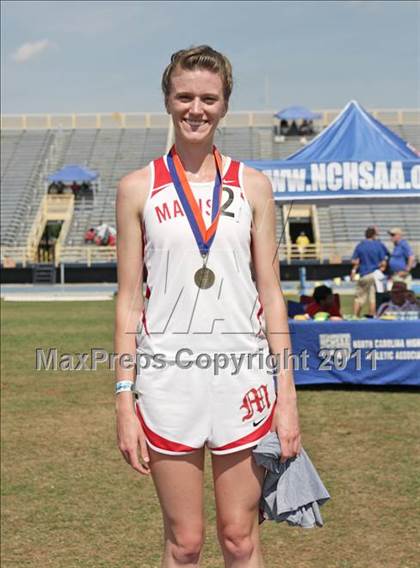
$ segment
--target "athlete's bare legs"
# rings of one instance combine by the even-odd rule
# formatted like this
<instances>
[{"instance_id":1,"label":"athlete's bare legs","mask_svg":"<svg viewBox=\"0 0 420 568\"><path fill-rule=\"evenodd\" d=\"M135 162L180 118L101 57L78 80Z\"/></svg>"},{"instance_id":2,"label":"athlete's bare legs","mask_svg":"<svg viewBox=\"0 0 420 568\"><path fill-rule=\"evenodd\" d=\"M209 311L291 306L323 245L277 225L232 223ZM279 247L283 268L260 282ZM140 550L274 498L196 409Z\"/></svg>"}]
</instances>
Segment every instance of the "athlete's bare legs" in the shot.
<instances>
[{"instance_id":1,"label":"athlete's bare legs","mask_svg":"<svg viewBox=\"0 0 420 568\"><path fill-rule=\"evenodd\" d=\"M264 475L264 469L256 465L249 448L241 451L226 455L212 455L213 472L216 500L218 539L221 545L225 563L225 568L263 568L259 537L258 511Z\"/></svg>"},{"instance_id":2,"label":"athlete's bare legs","mask_svg":"<svg viewBox=\"0 0 420 568\"><path fill-rule=\"evenodd\" d=\"M160 502L163 515L165 548L161 566L165 568L198 568L204 537L203 490L204 448L188 455L174 456L165 455L149 449L151 472Z\"/></svg>"}]
</instances>

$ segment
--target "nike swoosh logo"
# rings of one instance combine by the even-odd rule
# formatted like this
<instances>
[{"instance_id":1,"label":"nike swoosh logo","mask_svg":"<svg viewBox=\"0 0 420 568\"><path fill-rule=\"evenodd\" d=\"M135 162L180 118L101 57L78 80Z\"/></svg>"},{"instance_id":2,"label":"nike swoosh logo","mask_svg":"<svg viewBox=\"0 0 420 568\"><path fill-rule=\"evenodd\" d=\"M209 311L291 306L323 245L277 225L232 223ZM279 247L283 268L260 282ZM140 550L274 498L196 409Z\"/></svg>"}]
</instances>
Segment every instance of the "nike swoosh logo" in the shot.
<instances>
[{"instance_id":1,"label":"nike swoosh logo","mask_svg":"<svg viewBox=\"0 0 420 568\"><path fill-rule=\"evenodd\" d=\"M152 197L159 192L164 189L168 187L171 184L166 184L164 185L154 189L152 192L150 197Z\"/></svg>"},{"instance_id":2,"label":"nike swoosh logo","mask_svg":"<svg viewBox=\"0 0 420 568\"><path fill-rule=\"evenodd\" d=\"M263 417L263 418L257 421L254 421L253 424L254 427L258 426L261 422L265 420L266 417Z\"/></svg>"}]
</instances>

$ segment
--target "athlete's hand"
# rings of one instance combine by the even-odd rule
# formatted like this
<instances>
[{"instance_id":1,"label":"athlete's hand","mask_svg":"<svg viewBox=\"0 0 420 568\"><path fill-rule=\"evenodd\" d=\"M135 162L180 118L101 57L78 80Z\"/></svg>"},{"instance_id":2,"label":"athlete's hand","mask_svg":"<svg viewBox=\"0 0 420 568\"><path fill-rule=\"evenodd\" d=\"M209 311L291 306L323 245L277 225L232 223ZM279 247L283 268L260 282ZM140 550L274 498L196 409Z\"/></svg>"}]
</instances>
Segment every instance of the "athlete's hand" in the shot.
<instances>
[{"instance_id":1,"label":"athlete's hand","mask_svg":"<svg viewBox=\"0 0 420 568\"><path fill-rule=\"evenodd\" d=\"M148 464L150 460L144 432L135 413L133 412L121 411L117 413L117 434L118 446L126 462L142 475L146 475L150 474L150 468ZM138 451L140 446L141 459L143 463L139 462Z\"/></svg>"},{"instance_id":2,"label":"athlete's hand","mask_svg":"<svg viewBox=\"0 0 420 568\"><path fill-rule=\"evenodd\" d=\"M280 393L278 396L272 424L271 431L276 431L280 442L281 450L280 462L283 463L288 459L296 457L300 452L302 448L301 443L301 438L298 413L296 397L284 395Z\"/></svg>"}]
</instances>

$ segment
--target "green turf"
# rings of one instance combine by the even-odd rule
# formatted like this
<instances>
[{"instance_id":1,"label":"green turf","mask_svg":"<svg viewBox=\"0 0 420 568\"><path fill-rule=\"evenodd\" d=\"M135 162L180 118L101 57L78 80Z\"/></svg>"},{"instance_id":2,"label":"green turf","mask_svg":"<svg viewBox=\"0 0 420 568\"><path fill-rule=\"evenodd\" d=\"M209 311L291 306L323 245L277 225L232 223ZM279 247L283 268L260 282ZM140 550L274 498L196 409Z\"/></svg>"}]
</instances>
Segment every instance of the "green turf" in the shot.
<instances>
[{"instance_id":1,"label":"green turf","mask_svg":"<svg viewBox=\"0 0 420 568\"><path fill-rule=\"evenodd\" d=\"M160 565L161 517L151 478L139 477L123 460L116 445L113 385L113 374L105 369L94 372L38 372L34 370L36 347L57 347L60 352L82 352L96 346L112 350L113 302L2 303L2 567L101 568L152 568ZM420 455L418 439L419 425L419 398L417 393L326 390L311 389L298 392L303 445L315 464L333 499L321 510L326 525L321 529L304 530L265 522L261 531L266 567L283 568L413 568L420 566L419 532L420 526L419 487ZM206 470L207 538L201 566L216 568L223 566L215 534L211 475Z\"/></svg>"}]
</instances>

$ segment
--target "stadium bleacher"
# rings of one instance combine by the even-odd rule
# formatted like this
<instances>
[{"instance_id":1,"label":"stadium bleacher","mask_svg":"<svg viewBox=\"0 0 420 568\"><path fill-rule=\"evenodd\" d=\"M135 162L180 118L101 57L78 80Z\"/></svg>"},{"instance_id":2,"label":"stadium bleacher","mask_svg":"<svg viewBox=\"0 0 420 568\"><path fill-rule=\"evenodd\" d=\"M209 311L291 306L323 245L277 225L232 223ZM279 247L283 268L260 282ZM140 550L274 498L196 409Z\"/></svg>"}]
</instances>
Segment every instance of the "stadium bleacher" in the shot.
<instances>
[{"instance_id":1,"label":"stadium bleacher","mask_svg":"<svg viewBox=\"0 0 420 568\"><path fill-rule=\"evenodd\" d=\"M1 246L24 246L47 186L45 181L47 175L67 164L85 165L100 173L100 186L94 201L92 196L84 194L76 197L73 216L65 244L69 246L80 246L84 244L84 234L89 227L105 223L115 226L115 199L118 180L129 172L145 165L154 157L165 152L168 137L167 116L156 116L157 124L147 127L147 119L137 120L142 126L119 127L113 122L109 123L104 119L97 129L84 115L82 123L74 128L63 128L61 123L52 128L41 128L38 121L33 129L7 128L7 116L3 122L6 126L1 133L2 152L1 171L2 189ZM394 204L380 198L360 203L320 203L316 208L320 242L342 244L345 257L353 244L362 238L365 227L374 223L379 227L384 239L386 229L395 225L403 227L409 240L420 242L420 201L407 198L396 208ZM273 125L268 113L267 117L228 121L219 127L216 136L216 143L222 152L242 160L283 159L303 146L299 137L276 140L273 134ZM420 147L420 127L417 119L396 125L394 112L390 126L395 132L414 146ZM277 206L277 237L282 236L284 225L282 206ZM335 111L328 111L329 121L335 116ZM329 122L323 120L323 127ZM244 126L253 122L257 124Z\"/></svg>"},{"instance_id":2,"label":"stadium bleacher","mask_svg":"<svg viewBox=\"0 0 420 568\"><path fill-rule=\"evenodd\" d=\"M370 203L362 203L317 205L318 218L320 226L321 239L326 242L357 242L363 238L366 227L374 225L378 226L382 238L387 238L386 231L393 227L398 226L404 227L405 235L409 240L420 241L420 225L418 221L420 217L420 202L409 198L405 198L405 203L399 203L397 208L389 203L380 202L380 199L370 200Z\"/></svg>"},{"instance_id":3,"label":"stadium bleacher","mask_svg":"<svg viewBox=\"0 0 420 568\"><path fill-rule=\"evenodd\" d=\"M54 136L50 130L40 131L6 131L1 136L2 157L1 162L1 245L8 245L18 244L26 242L26 238L39 204L37 205L37 190Z\"/></svg>"},{"instance_id":4,"label":"stadium bleacher","mask_svg":"<svg viewBox=\"0 0 420 568\"><path fill-rule=\"evenodd\" d=\"M84 234L89 227L105 223L115 227L115 204L116 188L119 180L129 172L144 166L154 157L164 152L167 135L167 129L123 129L113 130L97 130L89 139L90 146L86 146L85 156L89 157L83 164L100 173L101 184L94 204L92 199L85 196L75 200L75 212L72 225L67 238L66 243L70 245L82 245L84 241ZM80 163L78 157L80 150L77 144L71 144L63 154L60 159L59 167L67 163Z\"/></svg>"}]
</instances>

